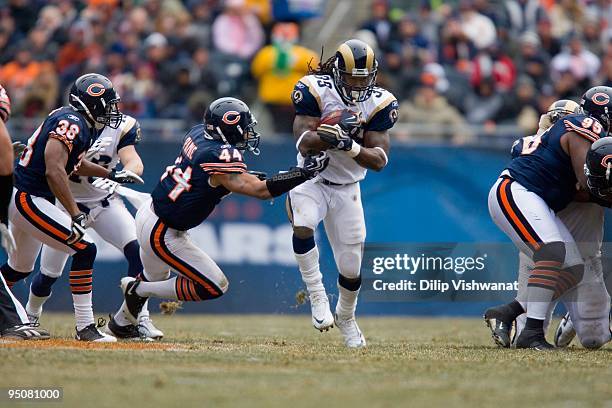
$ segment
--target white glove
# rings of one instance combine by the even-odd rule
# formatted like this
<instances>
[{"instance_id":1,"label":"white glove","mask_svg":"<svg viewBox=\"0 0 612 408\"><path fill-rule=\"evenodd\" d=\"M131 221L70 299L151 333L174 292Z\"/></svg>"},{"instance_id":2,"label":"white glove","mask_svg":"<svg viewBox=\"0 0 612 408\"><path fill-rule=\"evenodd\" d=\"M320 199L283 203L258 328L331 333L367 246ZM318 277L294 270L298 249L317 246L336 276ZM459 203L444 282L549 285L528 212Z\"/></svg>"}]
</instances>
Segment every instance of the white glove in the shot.
<instances>
[{"instance_id":1,"label":"white glove","mask_svg":"<svg viewBox=\"0 0 612 408\"><path fill-rule=\"evenodd\" d=\"M71 245L76 243L80 241L83 237L85 235L85 231L88 227L90 223L89 217L84 212L72 217L71 231L71 235L66 240L67 244Z\"/></svg>"},{"instance_id":2,"label":"white glove","mask_svg":"<svg viewBox=\"0 0 612 408\"><path fill-rule=\"evenodd\" d=\"M119 185L117 182L106 178L95 178L92 184L92 186L105 191L111 194L115 193L116 190Z\"/></svg>"},{"instance_id":3,"label":"white glove","mask_svg":"<svg viewBox=\"0 0 612 408\"><path fill-rule=\"evenodd\" d=\"M107 178L118 183L123 184L144 184L144 180L135 173L129 170L124 169L120 171L112 170L110 175Z\"/></svg>"},{"instance_id":4,"label":"white glove","mask_svg":"<svg viewBox=\"0 0 612 408\"><path fill-rule=\"evenodd\" d=\"M85 154L84 158L88 160L90 160L94 157L99 153L99 151L108 146L112 143L112 137L108 136L103 138L98 138Z\"/></svg>"},{"instance_id":5,"label":"white glove","mask_svg":"<svg viewBox=\"0 0 612 408\"><path fill-rule=\"evenodd\" d=\"M14 238L10 230L6 224L0 223L1 244L5 251L9 254L13 253L17 248Z\"/></svg>"}]
</instances>

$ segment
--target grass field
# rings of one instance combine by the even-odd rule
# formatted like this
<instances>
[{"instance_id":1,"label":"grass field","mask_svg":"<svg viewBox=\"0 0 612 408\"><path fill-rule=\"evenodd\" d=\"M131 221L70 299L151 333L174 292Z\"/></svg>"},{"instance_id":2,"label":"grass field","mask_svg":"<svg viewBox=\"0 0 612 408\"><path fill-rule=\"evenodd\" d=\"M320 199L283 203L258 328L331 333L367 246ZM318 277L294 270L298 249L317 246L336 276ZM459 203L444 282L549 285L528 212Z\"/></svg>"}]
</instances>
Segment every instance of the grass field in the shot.
<instances>
[{"instance_id":1,"label":"grass field","mask_svg":"<svg viewBox=\"0 0 612 408\"><path fill-rule=\"evenodd\" d=\"M460 407L496 406L501 407L536 407L612 406L612 347L590 353L578 347L550 353L517 350L502 350L493 346L483 322L475 319L364 318L359 321L369 343L365 350L347 350L341 344L337 329L321 334L310 327L310 316L246 316L177 315L154 317L167 337L159 343L120 343L116 345L85 348L82 343L65 340L0 345L0 387L19 386L64 387L63 406L78 407L89 406L106 407L145 406L155 407L224 406L279 407L351 406L356 407L437 406ZM42 323L56 335L68 339L71 335L72 316L46 314Z\"/></svg>"}]
</instances>

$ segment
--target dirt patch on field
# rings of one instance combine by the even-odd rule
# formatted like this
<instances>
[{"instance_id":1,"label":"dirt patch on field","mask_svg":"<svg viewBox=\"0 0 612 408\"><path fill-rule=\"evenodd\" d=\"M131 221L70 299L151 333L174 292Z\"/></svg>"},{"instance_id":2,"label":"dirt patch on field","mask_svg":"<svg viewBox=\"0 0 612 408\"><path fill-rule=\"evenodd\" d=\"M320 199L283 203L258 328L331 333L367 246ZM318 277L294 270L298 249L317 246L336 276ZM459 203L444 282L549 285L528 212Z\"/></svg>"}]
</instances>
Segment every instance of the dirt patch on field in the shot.
<instances>
[{"instance_id":1,"label":"dirt patch on field","mask_svg":"<svg viewBox=\"0 0 612 408\"><path fill-rule=\"evenodd\" d=\"M91 350L152 350L175 351L185 351L188 349L183 345L172 343L132 341L132 342L101 343L87 342L64 339L57 339L30 341L13 341L6 339L0 339L0 349L5 348L34 349L68 349Z\"/></svg>"}]
</instances>

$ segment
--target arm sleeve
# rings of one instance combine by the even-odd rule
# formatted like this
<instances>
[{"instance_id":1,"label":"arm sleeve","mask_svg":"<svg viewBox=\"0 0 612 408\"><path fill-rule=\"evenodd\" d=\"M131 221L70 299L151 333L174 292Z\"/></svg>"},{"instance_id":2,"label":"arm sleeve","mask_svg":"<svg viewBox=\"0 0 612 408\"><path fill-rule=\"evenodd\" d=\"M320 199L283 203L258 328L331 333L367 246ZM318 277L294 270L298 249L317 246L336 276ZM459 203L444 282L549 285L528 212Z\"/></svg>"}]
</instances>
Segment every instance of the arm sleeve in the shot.
<instances>
[{"instance_id":1,"label":"arm sleeve","mask_svg":"<svg viewBox=\"0 0 612 408\"><path fill-rule=\"evenodd\" d=\"M119 142L117 146L117 151L125 147L132 145L136 145L140 142L141 138L141 130L139 122L135 121L132 127L121 137Z\"/></svg>"},{"instance_id":2,"label":"arm sleeve","mask_svg":"<svg viewBox=\"0 0 612 408\"><path fill-rule=\"evenodd\" d=\"M297 115L302 115L316 117L321 117L321 111L317 97L311 92L308 86L301 81L299 81L295 86L291 96Z\"/></svg>"},{"instance_id":3,"label":"arm sleeve","mask_svg":"<svg viewBox=\"0 0 612 408\"><path fill-rule=\"evenodd\" d=\"M603 128L599 122L594 119L590 117L584 116L574 116L563 120L564 125L567 132L574 132L580 136L592 142L597 141L601 136L601 132Z\"/></svg>"},{"instance_id":4,"label":"arm sleeve","mask_svg":"<svg viewBox=\"0 0 612 408\"><path fill-rule=\"evenodd\" d=\"M224 145L216 149L211 150L202 155L202 157L199 161L199 165L202 170L209 175L222 174L239 174L247 171L247 167L243 160L242 153L237 149L228 145Z\"/></svg>"},{"instance_id":5,"label":"arm sleeve","mask_svg":"<svg viewBox=\"0 0 612 408\"><path fill-rule=\"evenodd\" d=\"M394 99L385 106L373 115L369 121L366 124L364 128L365 131L384 131L389 129L393 127L397 121L399 116L398 112L399 108L399 103Z\"/></svg>"},{"instance_id":6,"label":"arm sleeve","mask_svg":"<svg viewBox=\"0 0 612 408\"><path fill-rule=\"evenodd\" d=\"M70 115L66 115L55 119L54 124L50 127L49 138L57 139L65 145L69 152L72 152L74 145L80 143L83 133L82 123L74 119L74 116Z\"/></svg>"}]
</instances>

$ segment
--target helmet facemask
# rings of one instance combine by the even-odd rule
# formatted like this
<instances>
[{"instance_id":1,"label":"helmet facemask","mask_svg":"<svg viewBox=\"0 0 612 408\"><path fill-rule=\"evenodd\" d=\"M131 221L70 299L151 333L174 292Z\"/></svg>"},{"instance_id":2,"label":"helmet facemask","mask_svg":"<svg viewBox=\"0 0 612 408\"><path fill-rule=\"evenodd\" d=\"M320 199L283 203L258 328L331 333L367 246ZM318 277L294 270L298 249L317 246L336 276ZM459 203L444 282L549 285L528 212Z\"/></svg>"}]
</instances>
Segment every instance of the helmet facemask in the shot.
<instances>
[{"instance_id":1,"label":"helmet facemask","mask_svg":"<svg viewBox=\"0 0 612 408\"><path fill-rule=\"evenodd\" d=\"M109 127L113 129L117 129L120 125L123 118L123 115L119 109L118 104L121 98L116 98L107 103L104 99L101 99L101 102L105 109L104 115L96 117L95 121L99 123Z\"/></svg>"},{"instance_id":2,"label":"helmet facemask","mask_svg":"<svg viewBox=\"0 0 612 408\"><path fill-rule=\"evenodd\" d=\"M243 134L244 140L239 142L235 145L239 150L244 151L246 150L249 151L255 155L259 155L260 151L258 147L260 142L260 135L255 129L257 122L252 113L250 117L250 122L244 130L238 128Z\"/></svg>"},{"instance_id":3,"label":"helmet facemask","mask_svg":"<svg viewBox=\"0 0 612 408\"><path fill-rule=\"evenodd\" d=\"M376 83L377 71L377 63L375 62L372 70L355 68L350 72L341 70L338 65L338 60L336 60L333 70L335 84L342 97L351 103L358 102L363 102L370 98Z\"/></svg>"}]
</instances>

